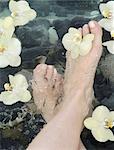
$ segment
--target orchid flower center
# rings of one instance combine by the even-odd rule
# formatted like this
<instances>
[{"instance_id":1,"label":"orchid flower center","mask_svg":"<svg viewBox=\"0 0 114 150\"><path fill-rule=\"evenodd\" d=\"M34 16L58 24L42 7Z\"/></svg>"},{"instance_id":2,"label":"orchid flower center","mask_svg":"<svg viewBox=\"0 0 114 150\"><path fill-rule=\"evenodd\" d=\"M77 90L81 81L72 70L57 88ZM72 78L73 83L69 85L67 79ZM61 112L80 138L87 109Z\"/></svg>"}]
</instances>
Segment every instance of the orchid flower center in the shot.
<instances>
[{"instance_id":1,"label":"orchid flower center","mask_svg":"<svg viewBox=\"0 0 114 150\"><path fill-rule=\"evenodd\" d=\"M1 37L3 33L3 29L1 28L0 28L0 35Z\"/></svg>"},{"instance_id":2,"label":"orchid flower center","mask_svg":"<svg viewBox=\"0 0 114 150\"><path fill-rule=\"evenodd\" d=\"M104 127L108 129L111 128L113 128L114 124L114 121L113 120L109 120L107 119L106 118Z\"/></svg>"},{"instance_id":3,"label":"orchid flower center","mask_svg":"<svg viewBox=\"0 0 114 150\"><path fill-rule=\"evenodd\" d=\"M112 16L112 14L108 8L106 9L104 9L102 13L104 17L109 18L113 17Z\"/></svg>"},{"instance_id":4,"label":"orchid flower center","mask_svg":"<svg viewBox=\"0 0 114 150\"><path fill-rule=\"evenodd\" d=\"M14 12L10 15L13 17L17 17L19 14L16 12Z\"/></svg>"},{"instance_id":5,"label":"orchid flower center","mask_svg":"<svg viewBox=\"0 0 114 150\"><path fill-rule=\"evenodd\" d=\"M81 37L76 35L73 39L73 42L77 42L75 43L81 42Z\"/></svg>"},{"instance_id":6,"label":"orchid flower center","mask_svg":"<svg viewBox=\"0 0 114 150\"><path fill-rule=\"evenodd\" d=\"M0 45L0 53L3 53L5 51L5 47L2 45Z\"/></svg>"},{"instance_id":7,"label":"orchid flower center","mask_svg":"<svg viewBox=\"0 0 114 150\"><path fill-rule=\"evenodd\" d=\"M4 85L5 91L12 91L13 88L12 88L11 84L7 83Z\"/></svg>"},{"instance_id":8,"label":"orchid flower center","mask_svg":"<svg viewBox=\"0 0 114 150\"><path fill-rule=\"evenodd\" d=\"M111 37L114 38L114 30L112 31L111 32Z\"/></svg>"}]
</instances>

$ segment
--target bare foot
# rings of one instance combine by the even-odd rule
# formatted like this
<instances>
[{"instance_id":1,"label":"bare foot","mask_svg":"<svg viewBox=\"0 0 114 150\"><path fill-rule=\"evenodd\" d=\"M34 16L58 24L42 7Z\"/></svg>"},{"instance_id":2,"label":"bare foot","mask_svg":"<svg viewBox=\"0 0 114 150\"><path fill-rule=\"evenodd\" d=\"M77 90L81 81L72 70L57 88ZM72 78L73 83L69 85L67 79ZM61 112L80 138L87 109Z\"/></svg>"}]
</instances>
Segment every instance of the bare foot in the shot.
<instances>
[{"instance_id":1,"label":"bare foot","mask_svg":"<svg viewBox=\"0 0 114 150\"><path fill-rule=\"evenodd\" d=\"M37 109L41 111L44 118L47 122L52 119L53 116L55 115L59 108L59 103L60 103L62 99L63 89L63 79L62 75L58 74L56 69L53 66L44 64L40 64L35 68L33 76L33 80L32 84L33 92L34 101L37 107Z\"/></svg>"},{"instance_id":2,"label":"bare foot","mask_svg":"<svg viewBox=\"0 0 114 150\"><path fill-rule=\"evenodd\" d=\"M48 66L45 64L41 64L43 65L38 65L34 71L33 78L32 86L33 90L33 94L34 100L38 110L40 110L40 111L47 122L51 120L60 109L61 103L62 103L63 91L63 77L61 75L57 73L56 69L52 66ZM79 150L84 150L84 148L83 144L80 144L79 146ZM82 143L81 140L80 143Z\"/></svg>"},{"instance_id":3,"label":"bare foot","mask_svg":"<svg viewBox=\"0 0 114 150\"><path fill-rule=\"evenodd\" d=\"M93 42L93 46L90 52L85 56L81 56L76 59L72 59L71 56L70 52L67 52L66 56L67 58L66 70L65 74L64 89L64 99L69 101L69 99L75 99L76 93L81 90L85 92L85 98L84 96L85 101L83 101L83 99L78 102L77 103L80 108L81 107L85 117L87 114L89 109L89 105L92 103L93 93L93 83L97 65L98 65L98 63L102 53L102 32L101 28L98 23L94 21L90 21L89 24L84 25L83 28L78 29L81 30L83 36L89 33L95 34L94 35L95 37Z\"/></svg>"}]
</instances>

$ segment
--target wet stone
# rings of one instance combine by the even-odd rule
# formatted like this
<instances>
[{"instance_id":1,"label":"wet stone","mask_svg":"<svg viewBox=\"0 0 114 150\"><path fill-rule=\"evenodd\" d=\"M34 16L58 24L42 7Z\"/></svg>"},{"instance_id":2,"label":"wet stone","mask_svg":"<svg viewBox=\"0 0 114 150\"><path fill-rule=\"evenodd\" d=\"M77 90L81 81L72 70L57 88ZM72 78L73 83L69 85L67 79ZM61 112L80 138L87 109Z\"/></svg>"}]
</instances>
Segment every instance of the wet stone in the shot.
<instances>
[{"instance_id":1,"label":"wet stone","mask_svg":"<svg viewBox=\"0 0 114 150\"><path fill-rule=\"evenodd\" d=\"M24 26L21 26L17 28L16 33L17 38L19 38L21 42L23 47L27 47L28 48L36 46L42 48L40 47L45 47L46 45L47 43L48 45L48 30L50 26L50 24L48 20L47 20L36 18L36 19Z\"/></svg>"},{"instance_id":2,"label":"wet stone","mask_svg":"<svg viewBox=\"0 0 114 150\"><path fill-rule=\"evenodd\" d=\"M1 101L0 104L0 126L1 130L3 127L3 129L5 128L12 127L18 124L23 121L26 116L28 112L28 110L27 106L22 103L19 102L13 105L9 106L4 105Z\"/></svg>"}]
</instances>

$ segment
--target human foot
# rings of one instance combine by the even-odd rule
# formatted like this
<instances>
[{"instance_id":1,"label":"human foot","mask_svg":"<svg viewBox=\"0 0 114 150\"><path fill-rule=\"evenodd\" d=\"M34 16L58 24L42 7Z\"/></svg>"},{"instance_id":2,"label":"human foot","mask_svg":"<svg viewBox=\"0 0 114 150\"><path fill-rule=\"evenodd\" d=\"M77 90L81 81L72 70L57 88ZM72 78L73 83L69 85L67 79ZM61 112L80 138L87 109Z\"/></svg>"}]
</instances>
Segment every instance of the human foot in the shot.
<instances>
[{"instance_id":1,"label":"human foot","mask_svg":"<svg viewBox=\"0 0 114 150\"><path fill-rule=\"evenodd\" d=\"M83 36L89 33L95 34L94 35L94 37L93 46L90 52L85 56L80 56L76 59L72 59L69 51L67 51L66 57L67 59L65 76L64 87L64 99L67 100L71 99L75 99L76 93L81 90L84 92L84 99L82 98L83 99L78 102L77 101L78 107L82 108L84 116L86 116L88 112L89 108L90 103L91 104L93 96L93 84L96 68L97 66L102 53L102 32L101 28L98 23L94 21L90 21L89 24L84 25L83 28L78 29L82 32L82 34Z\"/></svg>"},{"instance_id":2,"label":"human foot","mask_svg":"<svg viewBox=\"0 0 114 150\"><path fill-rule=\"evenodd\" d=\"M33 92L34 101L37 107L37 109L41 111L43 115L44 118L47 122L55 115L59 108L59 102L60 104L62 97L61 99L63 92L63 79L62 75L58 74L56 69L53 66L44 64L39 64L35 69L33 75L33 80L32 84Z\"/></svg>"},{"instance_id":3,"label":"human foot","mask_svg":"<svg viewBox=\"0 0 114 150\"><path fill-rule=\"evenodd\" d=\"M33 78L32 86L33 90L33 95L35 103L37 107L37 109L41 111L44 117L47 122L51 120L60 109L62 101L61 102L63 95L63 77L59 74L58 74L56 70L53 66L49 66L42 64L43 65L38 65L34 71ZM80 139L80 141L79 150L85 150L85 149L81 141Z\"/></svg>"}]
</instances>

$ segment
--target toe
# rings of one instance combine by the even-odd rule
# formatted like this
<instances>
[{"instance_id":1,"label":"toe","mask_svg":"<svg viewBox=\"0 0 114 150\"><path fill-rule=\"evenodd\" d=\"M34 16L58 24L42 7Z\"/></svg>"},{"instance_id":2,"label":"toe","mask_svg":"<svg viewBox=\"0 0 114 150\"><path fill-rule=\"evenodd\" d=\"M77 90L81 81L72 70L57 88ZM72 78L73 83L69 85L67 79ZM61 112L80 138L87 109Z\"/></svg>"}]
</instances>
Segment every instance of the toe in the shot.
<instances>
[{"instance_id":1,"label":"toe","mask_svg":"<svg viewBox=\"0 0 114 150\"><path fill-rule=\"evenodd\" d=\"M56 68L54 68L53 77L52 75L52 80L51 85L52 83L53 88L57 88L56 87L57 84L55 83L62 82L61 79L62 78L60 74L57 72Z\"/></svg>"},{"instance_id":2,"label":"toe","mask_svg":"<svg viewBox=\"0 0 114 150\"><path fill-rule=\"evenodd\" d=\"M54 83L57 78L58 74L56 68L54 68L53 79L52 77L53 81Z\"/></svg>"},{"instance_id":3,"label":"toe","mask_svg":"<svg viewBox=\"0 0 114 150\"><path fill-rule=\"evenodd\" d=\"M82 35L82 28L81 27L77 29L81 32Z\"/></svg>"},{"instance_id":4,"label":"toe","mask_svg":"<svg viewBox=\"0 0 114 150\"><path fill-rule=\"evenodd\" d=\"M83 31L83 36L87 35L90 31L89 32L89 28L88 24L85 24L83 27L82 33Z\"/></svg>"},{"instance_id":5,"label":"toe","mask_svg":"<svg viewBox=\"0 0 114 150\"><path fill-rule=\"evenodd\" d=\"M37 66L34 70L33 75L33 79L37 82L39 80L41 79L39 78L44 78L45 74L46 74L47 66L46 64L39 64L41 65L37 65Z\"/></svg>"},{"instance_id":6,"label":"toe","mask_svg":"<svg viewBox=\"0 0 114 150\"><path fill-rule=\"evenodd\" d=\"M45 77L49 82L51 79L52 79L54 71L54 67L52 65L48 65L47 70Z\"/></svg>"},{"instance_id":7,"label":"toe","mask_svg":"<svg viewBox=\"0 0 114 150\"><path fill-rule=\"evenodd\" d=\"M92 56L94 52L94 56L95 54L98 58L98 55L100 57L102 53L102 30L99 24L95 21L90 21L89 24L90 31L93 35L94 33L94 35L93 47L91 52Z\"/></svg>"},{"instance_id":8,"label":"toe","mask_svg":"<svg viewBox=\"0 0 114 150\"><path fill-rule=\"evenodd\" d=\"M90 31L93 35L94 34L95 37L94 38L93 46L97 46L98 44L101 45L102 37L102 30L99 24L95 21L90 21L89 24Z\"/></svg>"}]
</instances>

